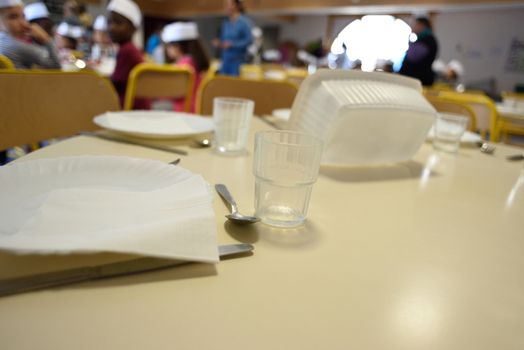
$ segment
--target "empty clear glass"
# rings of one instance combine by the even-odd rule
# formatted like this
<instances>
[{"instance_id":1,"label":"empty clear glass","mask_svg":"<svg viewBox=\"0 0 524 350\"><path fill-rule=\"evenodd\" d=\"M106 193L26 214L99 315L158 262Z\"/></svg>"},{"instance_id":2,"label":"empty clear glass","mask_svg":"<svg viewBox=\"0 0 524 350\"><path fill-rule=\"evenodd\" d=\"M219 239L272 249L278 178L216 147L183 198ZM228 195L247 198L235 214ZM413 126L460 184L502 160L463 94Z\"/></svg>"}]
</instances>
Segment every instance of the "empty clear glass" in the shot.
<instances>
[{"instance_id":1,"label":"empty clear glass","mask_svg":"<svg viewBox=\"0 0 524 350\"><path fill-rule=\"evenodd\" d=\"M215 151L220 154L229 155L239 155L245 153L250 124L254 109L254 101L246 99L223 97L218 97L213 99L213 118L215 127L214 142Z\"/></svg>"},{"instance_id":2,"label":"empty clear glass","mask_svg":"<svg viewBox=\"0 0 524 350\"><path fill-rule=\"evenodd\" d=\"M460 146L460 140L466 129L466 126L468 122L468 118L462 116L449 114L439 114L434 124L435 135L433 141L433 145L435 149L451 153L456 153Z\"/></svg>"},{"instance_id":3,"label":"empty clear glass","mask_svg":"<svg viewBox=\"0 0 524 350\"><path fill-rule=\"evenodd\" d=\"M319 138L311 135L290 131L265 131L256 133L253 171L256 179L255 190L255 208L256 216L260 217L262 222L273 226L286 227L292 227L300 225L305 222L312 188L317 179L319 170L323 144Z\"/></svg>"}]
</instances>

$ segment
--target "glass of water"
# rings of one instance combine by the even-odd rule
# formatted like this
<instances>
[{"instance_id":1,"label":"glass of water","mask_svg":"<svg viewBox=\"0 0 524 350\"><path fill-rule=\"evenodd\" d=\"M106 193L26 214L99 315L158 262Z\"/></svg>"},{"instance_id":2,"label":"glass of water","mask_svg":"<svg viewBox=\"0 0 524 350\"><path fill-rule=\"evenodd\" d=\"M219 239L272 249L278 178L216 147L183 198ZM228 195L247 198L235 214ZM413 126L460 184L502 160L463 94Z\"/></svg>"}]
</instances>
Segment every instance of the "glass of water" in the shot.
<instances>
[{"instance_id":1,"label":"glass of water","mask_svg":"<svg viewBox=\"0 0 524 350\"><path fill-rule=\"evenodd\" d=\"M256 216L260 217L262 222L273 226L284 227L293 227L301 225L306 218L312 188L317 179L320 165L323 143L320 139L314 136L292 131L281 131L271 130L256 133L253 170L255 177L255 208Z\"/></svg>"},{"instance_id":2,"label":"glass of water","mask_svg":"<svg viewBox=\"0 0 524 350\"><path fill-rule=\"evenodd\" d=\"M254 109L254 102L251 100L238 98L222 97L216 97L213 101L213 117L215 129L214 134L214 148L217 153L227 155L240 155L246 153L246 147L250 124Z\"/></svg>"},{"instance_id":3,"label":"glass of water","mask_svg":"<svg viewBox=\"0 0 524 350\"><path fill-rule=\"evenodd\" d=\"M460 140L466 129L466 126L468 122L468 118L460 115L448 114L440 113L437 117L434 127L435 134L433 141L433 145L435 149L451 153L457 153L460 146Z\"/></svg>"}]
</instances>

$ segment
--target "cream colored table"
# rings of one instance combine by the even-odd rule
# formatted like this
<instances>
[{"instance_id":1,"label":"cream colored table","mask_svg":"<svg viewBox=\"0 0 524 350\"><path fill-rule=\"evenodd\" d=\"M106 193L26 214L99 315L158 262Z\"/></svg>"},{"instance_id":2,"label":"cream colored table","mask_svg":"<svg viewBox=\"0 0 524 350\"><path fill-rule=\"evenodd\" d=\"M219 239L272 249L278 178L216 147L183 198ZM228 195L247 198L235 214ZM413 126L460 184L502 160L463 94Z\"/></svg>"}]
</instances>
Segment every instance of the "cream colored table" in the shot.
<instances>
[{"instance_id":1,"label":"cream colored table","mask_svg":"<svg viewBox=\"0 0 524 350\"><path fill-rule=\"evenodd\" d=\"M416 349L524 349L524 164L507 162L504 157L517 151L511 147L498 146L494 156L486 155L473 148L462 148L456 156L435 154L429 145L424 145L412 161L388 167L362 168L323 168L314 189L307 224L300 229L282 230L259 224L248 227L236 227L225 222L226 208L217 197L215 207L220 243L249 242L257 246L253 256L223 261L216 265L193 264L168 270L0 298L0 349L7 349ZM208 149L186 148L190 155L182 158L181 166L203 174L210 183L226 182L236 196L242 211L253 211L254 180L251 171L252 156L229 158L215 155ZM176 156L168 153L86 137L76 137L28 155L25 159L87 154L124 155L170 161ZM62 268L66 264L81 264L90 257L18 257L3 253L0 257L1 276ZM253 131L270 127L256 120Z\"/></svg>"}]
</instances>

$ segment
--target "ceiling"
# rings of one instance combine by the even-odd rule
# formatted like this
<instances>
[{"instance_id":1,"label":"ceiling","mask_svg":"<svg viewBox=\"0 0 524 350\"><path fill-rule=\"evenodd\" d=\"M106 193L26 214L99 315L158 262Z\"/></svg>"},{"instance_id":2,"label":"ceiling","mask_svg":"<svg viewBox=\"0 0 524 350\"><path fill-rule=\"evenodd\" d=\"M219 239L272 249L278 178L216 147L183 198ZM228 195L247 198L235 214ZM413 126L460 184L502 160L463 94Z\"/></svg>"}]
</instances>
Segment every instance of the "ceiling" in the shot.
<instances>
[{"instance_id":1,"label":"ceiling","mask_svg":"<svg viewBox=\"0 0 524 350\"><path fill-rule=\"evenodd\" d=\"M354 15L384 13L413 12L443 12L473 10L483 10L509 8L524 8L524 2L513 0L496 1L492 0L463 0L459 1L441 0L420 0L410 3L402 0L271 0L243 0L249 14L272 15L298 15L311 14L334 15ZM145 14L151 16L169 17L192 16L213 16L225 14L223 0L195 0L191 1L181 0L136 0Z\"/></svg>"}]
</instances>

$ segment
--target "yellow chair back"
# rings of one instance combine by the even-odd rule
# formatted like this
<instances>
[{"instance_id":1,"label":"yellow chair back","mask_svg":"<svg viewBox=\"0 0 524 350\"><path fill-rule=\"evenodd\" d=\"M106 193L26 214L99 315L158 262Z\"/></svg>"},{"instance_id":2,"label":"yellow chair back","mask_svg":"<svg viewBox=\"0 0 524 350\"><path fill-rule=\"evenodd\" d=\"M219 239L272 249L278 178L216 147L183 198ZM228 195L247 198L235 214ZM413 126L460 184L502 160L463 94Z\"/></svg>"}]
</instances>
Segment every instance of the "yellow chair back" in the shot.
<instances>
[{"instance_id":1,"label":"yellow chair back","mask_svg":"<svg viewBox=\"0 0 524 350\"><path fill-rule=\"evenodd\" d=\"M263 71L261 66L260 65L250 64L242 64L240 67L240 77L244 79L260 80L263 79Z\"/></svg>"},{"instance_id":2,"label":"yellow chair back","mask_svg":"<svg viewBox=\"0 0 524 350\"><path fill-rule=\"evenodd\" d=\"M15 69L15 66L11 60L7 57L3 55L0 55L0 69Z\"/></svg>"},{"instance_id":3,"label":"yellow chair back","mask_svg":"<svg viewBox=\"0 0 524 350\"><path fill-rule=\"evenodd\" d=\"M467 117L469 120L468 125L468 129L473 132L477 132L477 128L476 121L475 112L471 106L465 103L454 100L450 100L442 97L429 95L425 97L433 106L438 112L458 114Z\"/></svg>"},{"instance_id":4,"label":"yellow chair back","mask_svg":"<svg viewBox=\"0 0 524 350\"><path fill-rule=\"evenodd\" d=\"M195 79L194 74L189 68L171 65L163 65L148 63L142 63L133 68L130 74L126 91L124 106L124 110L132 110L134 99L138 97L145 98L158 98L171 97L176 98L185 97L185 102L184 111L190 111L194 82Z\"/></svg>"},{"instance_id":5,"label":"yellow chair back","mask_svg":"<svg viewBox=\"0 0 524 350\"><path fill-rule=\"evenodd\" d=\"M426 91L426 96L437 96L445 99L451 101L463 104L467 104L475 112L475 116L477 128L484 139L489 131L491 141L496 142L499 138L499 133L498 116L495 105L493 100L486 95L473 93L461 93L453 91L439 91L436 95L434 91Z\"/></svg>"},{"instance_id":6,"label":"yellow chair back","mask_svg":"<svg viewBox=\"0 0 524 350\"><path fill-rule=\"evenodd\" d=\"M0 70L0 102L2 118L0 118L0 150L20 145L36 143L40 141L53 138L70 136L82 131L95 130L99 128L93 123L93 117L108 111L116 111L120 109L118 96L111 83L106 79L92 72L67 72L47 70Z\"/></svg>"}]
</instances>

